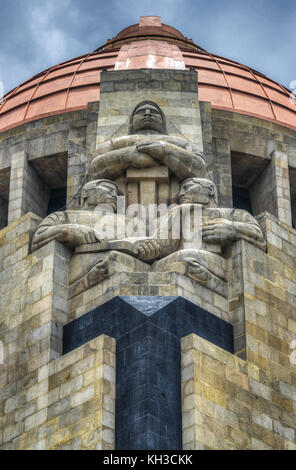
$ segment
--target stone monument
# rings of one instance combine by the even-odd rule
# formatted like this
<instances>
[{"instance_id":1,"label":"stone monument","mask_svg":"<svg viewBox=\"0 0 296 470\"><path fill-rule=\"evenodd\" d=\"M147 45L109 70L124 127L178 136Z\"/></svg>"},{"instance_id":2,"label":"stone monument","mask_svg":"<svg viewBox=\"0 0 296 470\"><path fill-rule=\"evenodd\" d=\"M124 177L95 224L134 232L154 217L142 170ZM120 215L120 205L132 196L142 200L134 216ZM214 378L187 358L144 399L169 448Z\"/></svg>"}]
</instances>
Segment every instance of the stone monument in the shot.
<instances>
[{"instance_id":1,"label":"stone monument","mask_svg":"<svg viewBox=\"0 0 296 470\"><path fill-rule=\"evenodd\" d=\"M83 188L81 194L81 210L59 212L49 215L39 226L33 238L32 249L37 249L55 239L74 250L70 271L70 282L71 292L77 294L101 281L115 272L178 272L227 297L227 262L222 253L225 246L240 239L244 239L264 250L266 245L261 229L257 221L246 211L235 209L217 208L217 188L212 181L202 178L206 172L205 162L194 144L186 139L167 134L165 115L156 103L144 101L136 105L130 118L130 135L120 137L100 146L91 162L89 181ZM126 237L126 225L132 221L122 214L116 214L117 208L118 189L114 180L125 173L138 168L138 179L144 167L146 174L152 171L152 183L157 184L157 172L172 173L180 179L179 205L167 211L165 215L154 220L158 228L147 238ZM192 242L190 249L184 246L184 235L186 224L191 225L190 214L196 205L200 205L201 219L196 221L194 231L202 230L200 239ZM182 212L188 208L189 219L185 221ZM174 237L172 233L175 226L180 227L180 232ZM99 233L96 227L104 227L104 234ZM136 219L134 225L142 222Z\"/></svg>"},{"instance_id":2,"label":"stone monument","mask_svg":"<svg viewBox=\"0 0 296 470\"><path fill-rule=\"evenodd\" d=\"M55 67L33 78L6 96L0 108L0 449L192 450L197 449L296 449L296 378L295 365L296 323L296 234L295 230L296 186L296 109L286 88L234 61L210 54L156 17L141 17L139 24L125 29L98 51Z\"/></svg>"}]
</instances>

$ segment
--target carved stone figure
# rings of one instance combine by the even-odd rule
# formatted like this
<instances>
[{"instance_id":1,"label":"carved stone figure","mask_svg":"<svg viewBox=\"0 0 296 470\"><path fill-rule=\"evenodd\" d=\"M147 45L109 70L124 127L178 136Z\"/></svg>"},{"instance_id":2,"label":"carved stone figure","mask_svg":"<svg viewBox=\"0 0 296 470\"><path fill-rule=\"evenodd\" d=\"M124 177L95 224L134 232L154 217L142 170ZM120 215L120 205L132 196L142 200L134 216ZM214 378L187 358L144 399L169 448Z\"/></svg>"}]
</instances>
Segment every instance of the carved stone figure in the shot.
<instances>
[{"instance_id":1,"label":"carved stone figure","mask_svg":"<svg viewBox=\"0 0 296 470\"><path fill-rule=\"evenodd\" d=\"M261 249L265 249L265 241L261 230L257 222L248 212L239 209L217 208L217 192L213 182L200 178L192 178L183 182L179 193L180 205L170 210L167 216L159 220L157 230L151 238L125 238L127 223L131 221L123 215L113 213L117 206L118 191L116 185L108 180L97 180L86 184L82 191L82 210L58 212L50 215L41 222L32 240L32 250L37 249L55 238L76 251L71 261L70 274L70 284L72 295L76 294L88 288L114 273L127 271L146 272L151 270L157 272L179 272L225 296L227 291L227 261L221 253L224 246L240 239L245 239ZM202 243L199 247L192 241L189 248L184 237L185 228L180 221L184 221L182 212L186 209L192 211L197 204L202 205ZM110 211L103 214L94 210L100 204L108 205ZM172 237L173 228L180 223L180 237ZM96 229L105 226L104 235ZM167 238L162 236L167 232Z\"/></svg>"},{"instance_id":2,"label":"carved stone figure","mask_svg":"<svg viewBox=\"0 0 296 470\"><path fill-rule=\"evenodd\" d=\"M167 134L165 116L157 104L147 101L138 104L135 108L130 119L129 135L109 140L98 148L95 156L90 165L90 178L108 178L113 179L121 175L129 168L144 168L164 165L170 169L181 181L191 177L203 177L206 172L204 161L198 148L191 142L185 138Z\"/></svg>"},{"instance_id":3,"label":"carved stone figure","mask_svg":"<svg viewBox=\"0 0 296 470\"><path fill-rule=\"evenodd\" d=\"M32 251L38 249L53 240L59 241L74 251L70 264L69 275L70 293L77 293L88 288L116 272L135 271L143 272L148 270L149 266L134 257L129 256L125 251L134 255L139 251L130 243L121 242L126 236L127 224L133 221L124 215L116 213L119 192L116 184L109 180L101 179L89 182L83 188L81 194L81 210L69 210L53 213L46 217L39 225L33 237L31 247ZM113 244L109 240L115 240ZM119 248L120 252L115 250Z\"/></svg>"},{"instance_id":4,"label":"carved stone figure","mask_svg":"<svg viewBox=\"0 0 296 470\"><path fill-rule=\"evenodd\" d=\"M115 183L109 180L103 179L88 182L83 188L81 194L81 210L68 210L61 212L52 213L43 220L35 232L32 242L32 250L37 249L54 239L61 242L72 249L79 245L87 243L94 243L102 240L102 237L95 228L102 215L97 213L95 210L98 205L104 205L105 209L110 208L110 213L113 214L112 210L116 211L117 205L118 189ZM105 216L108 220L108 212Z\"/></svg>"},{"instance_id":5,"label":"carved stone figure","mask_svg":"<svg viewBox=\"0 0 296 470\"><path fill-rule=\"evenodd\" d=\"M81 210L68 210L51 214L43 220L37 229L32 241L32 250L36 250L52 240L56 240L64 244L74 251L69 271L70 296L77 294L115 273L126 272L178 272L223 295L227 296L227 260L223 254L225 247L237 240L244 239L261 249L265 249L265 241L261 229L254 217L244 210L217 207L217 193L215 183L204 178L206 171L204 161L195 145L184 138L167 135L165 115L155 103L145 101L137 105L130 119L130 135L115 139L101 146L91 163L90 173L92 180L83 187L81 195ZM149 168L161 165L168 168L182 181L179 196L179 204L162 217L156 219L156 229L151 237L146 236L129 238L127 234L127 226L132 222L140 225L141 220L132 220L123 214L117 214L117 204L119 193L117 186L112 180L130 168ZM196 208L201 216L199 223L193 230L200 230L199 241L195 238L189 242L186 238L186 230L195 220ZM173 232L176 227L180 228L178 236Z\"/></svg>"},{"instance_id":6,"label":"carved stone figure","mask_svg":"<svg viewBox=\"0 0 296 470\"><path fill-rule=\"evenodd\" d=\"M240 239L244 239L261 249L265 249L266 243L260 227L255 218L246 211L240 209L222 208L217 208L217 193L215 184L210 180L199 178L191 178L182 183L179 194L180 206L173 208L164 222L167 226L168 238L164 239L159 235L165 233L161 220L157 231L151 238L137 242L139 250L138 258L144 261L153 261L152 271L179 272L226 296L227 268L227 260L221 255L224 247ZM202 242L201 246L195 247L193 241L188 249L184 239L184 227L181 227L181 238L173 238L171 235L173 227L178 223L183 220L182 211L185 207L193 210L196 203L202 205Z\"/></svg>"},{"instance_id":7,"label":"carved stone figure","mask_svg":"<svg viewBox=\"0 0 296 470\"><path fill-rule=\"evenodd\" d=\"M217 251L217 244L220 248L229 243L240 239L244 239L264 250L266 243L259 225L255 218L245 210L229 208L217 208L217 192L215 184L209 180L201 178L190 178L182 183L179 194L180 206L172 209L169 213L167 220L169 234L175 222L173 218L179 217L179 212L184 205L189 205L200 204L202 207L202 238L206 245L208 251ZM182 237L179 239L174 239L170 237L166 240L162 241L158 235L161 227L151 240L146 239L146 250L145 254L138 254L141 259L149 260L153 259L149 252L148 246L151 242L151 253L155 252L155 243L158 243L158 258L162 258L164 254L175 252L181 248L182 242Z\"/></svg>"}]
</instances>

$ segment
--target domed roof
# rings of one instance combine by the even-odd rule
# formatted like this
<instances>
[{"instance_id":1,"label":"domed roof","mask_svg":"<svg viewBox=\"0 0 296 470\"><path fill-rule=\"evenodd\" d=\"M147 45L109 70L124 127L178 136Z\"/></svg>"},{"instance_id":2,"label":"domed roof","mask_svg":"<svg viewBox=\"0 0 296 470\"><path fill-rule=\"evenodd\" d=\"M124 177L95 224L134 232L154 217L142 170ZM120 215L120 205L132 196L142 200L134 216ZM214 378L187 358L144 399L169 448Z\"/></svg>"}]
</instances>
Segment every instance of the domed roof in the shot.
<instances>
[{"instance_id":1,"label":"domed roof","mask_svg":"<svg viewBox=\"0 0 296 470\"><path fill-rule=\"evenodd\" d=\"M17 87L5 96L0 108L0 132L34 120L53 115L87 108L88 102L98 101L100 96L100 74L103 69L111 70L148 68L169 69L186 69L193 68L198 71L199 100L211 102L213 108L255 116L296 130L296 106L290 98L289 90L262 74L240 63L209 53L195 44L172 27L161 23L160 17L140 17L140 22L121 31L117 36L95 51L77 58L62 63L44 71Z\"/></svg>"}]
</instances>

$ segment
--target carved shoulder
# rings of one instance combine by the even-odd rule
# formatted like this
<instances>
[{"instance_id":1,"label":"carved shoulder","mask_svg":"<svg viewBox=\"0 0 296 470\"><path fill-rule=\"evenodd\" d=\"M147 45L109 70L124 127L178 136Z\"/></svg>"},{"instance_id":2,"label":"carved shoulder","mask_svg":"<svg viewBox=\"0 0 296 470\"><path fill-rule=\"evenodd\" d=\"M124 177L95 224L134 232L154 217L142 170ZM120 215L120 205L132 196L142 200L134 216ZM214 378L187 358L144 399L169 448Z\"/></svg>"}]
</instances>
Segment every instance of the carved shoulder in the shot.
<instances>
[{"instance_id":1,"label":"carved shoulder","mask_svg":"<svg viewBox=\"0 0 296 470\"><path fill-rule=\"evenodd\" d=\"M66 213L64 212L54 212L46 217L39 225L38 228L41 227L52 226L65 224L66 222Z\"/></svg>"}]
</instances>

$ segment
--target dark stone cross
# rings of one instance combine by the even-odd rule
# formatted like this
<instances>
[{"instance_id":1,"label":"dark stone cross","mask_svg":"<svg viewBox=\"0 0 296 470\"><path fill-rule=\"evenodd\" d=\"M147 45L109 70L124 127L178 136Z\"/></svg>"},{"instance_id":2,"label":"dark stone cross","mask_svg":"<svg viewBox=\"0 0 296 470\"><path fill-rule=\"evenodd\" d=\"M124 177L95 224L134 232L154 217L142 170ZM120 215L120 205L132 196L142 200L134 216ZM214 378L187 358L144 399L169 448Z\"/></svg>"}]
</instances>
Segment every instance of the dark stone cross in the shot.
<instances>
[{"instance_id":1,"label":"dark stone cross","mask_svg":"<svg viewBox=\"0 0 296 470\"><path fill-rule=\"evenodd\" d=\"M63 350L64 354L103 334L116 338L116 450L123 450L182 450L181 378L180 338L194 333L228 351L233 353L233 326L181 297L129 297L117 297L64 326L63 339Z\"/></svg>"}]
</instances>

